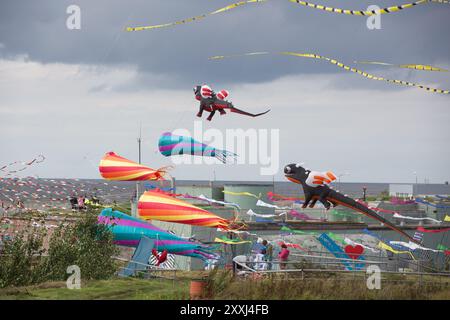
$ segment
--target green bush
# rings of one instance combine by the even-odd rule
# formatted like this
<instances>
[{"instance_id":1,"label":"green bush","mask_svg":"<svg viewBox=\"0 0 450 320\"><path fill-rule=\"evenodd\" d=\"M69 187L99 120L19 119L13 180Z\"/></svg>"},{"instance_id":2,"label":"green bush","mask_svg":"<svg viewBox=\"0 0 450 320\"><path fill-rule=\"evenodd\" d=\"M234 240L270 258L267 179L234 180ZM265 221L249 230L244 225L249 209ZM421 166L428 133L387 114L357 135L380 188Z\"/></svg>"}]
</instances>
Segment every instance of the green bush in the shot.
<instances>
[{"instance_id":1,"label":"green bush","mask_svg":"<svg viewBox=\"0 0 450 320\"><path fill-rule=\"evenodd\" d=\"M11 286L19 286L37 283L40 281L40 276L39 272L35 266L38 264L43 252L42 246L45 233L41 231L39 233L30 226L21 233L14 236L11 240L5 241L0 257L0 288Z\"/></svg>"},{"instance_id":2,"label":"green bush","mask_svg":"<svg viewBox=\"0 0 450 320\"><path fill-rule=\"evenodd\" d=\"M49 241L48 250L43 249L44 233L29 228L14 236L12 240L6 242L0 260L0 287L29 285L49 281L64 281L69 276L66 272L68 266L76 265L81 269L81 280L98 280L110 278L115 272L117 268L113 256L117 254L117 249L113 242L113 236L108 227L102 224L97 224L97 215L86 215L72 224L62 223L54 232Z\"/></svg>"},{"instance_id":3,"label":"green bush","mask_svg":"<svg viewBox=\"0 0 450 320\"><path fill-rule=\"evenodd\" d=\"M389 196L389 191L387 190L382 191L379 195L379 200L384 201L389 201L391 198L390 194Z\"/></svg>"},{"instance_id":4,"label":"green bush","mask_svg":"<svg viewBox=\"0 0 450 320\"><path fill-rule=\"evenodd\" d=\"M98 224L96 215L87 215L76 222L75 224L66 226L62 225L55 231L50 240L48 252L48 256L44 259L42 267L49 280L62 280L67 277L66 270L69 265L77 265L81 270L81 276L83 280L102 279L106 279L112 276L116 270L116 265L112 257L117 253L117 249L113 242L113 236L106 225Z\"/></svg>"}]
</instances>

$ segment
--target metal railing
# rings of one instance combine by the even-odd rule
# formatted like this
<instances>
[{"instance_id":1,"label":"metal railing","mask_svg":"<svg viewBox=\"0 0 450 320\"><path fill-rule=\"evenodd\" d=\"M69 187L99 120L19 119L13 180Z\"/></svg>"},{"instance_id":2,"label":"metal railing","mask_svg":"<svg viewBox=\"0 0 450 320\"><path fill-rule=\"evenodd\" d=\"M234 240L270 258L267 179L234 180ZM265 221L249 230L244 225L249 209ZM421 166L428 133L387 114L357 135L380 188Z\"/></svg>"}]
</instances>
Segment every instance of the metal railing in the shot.
<instances>
[{"instance_id":1,"label":"metal railing","mask_svg":"<svg viewBox=\"0 0 450 320\"><path fill-rule=\"evenodd\" d=\"M154 278L166 279L175 281L177 278L177 273L178 269L174 268L164 268L157 266L140 262L135 260L127 259L119 257L112 257L117 260L128 263L134 263L141 266L145 267L145 270L137 270L131 269L126 266L120 267L119 270L129 270L133 271L134 276L135 275L140 274L145 275L149 275ZM164 273L168 273L172 272L173 273L173 277L162 276L158 274L159 272ZM120 276L120 271L116 274Z\"/></svg>"},{"instance_id":2,"label":"metal railing","mask_svg":"<svg viewBox=\"0 0 450 320\"><path fill-rule=\"evenodd\" d=\"M279 260L263 261L255 261L248 256L246 262L233 261L235 265L239 266L244 269L254 273L266 274L275 273L289 273L300 272L303 279L305 272L314 272L318 273L322 272L333 273L360 273L365 274L366 272L365 268L353 268L353 270L348 270L344 268L342 261L350 262L355 266L356 264L363 265L371 264L372 265L385 265L389 263L389 261L357 260L327 256L304 255L298 254L291 254L297 257L310 258L318 258L330 261L322 261L315 265L324 266L324 268L314 268L315 263L304 260L278 261ZM450 272L442 272L404 271L381 270L382 273L387 274L412 275L423 276L433 276L450 278ZM296 268L289 268L283 269L279 267L277 268L268 268L279 265L289 266L300 266ZM253 266L259 264L264 266L261 271ZM306 263L313 265L310 267L302 267ZM338 267L330 269L333 266Z\"/></svg>"}]
</instances>

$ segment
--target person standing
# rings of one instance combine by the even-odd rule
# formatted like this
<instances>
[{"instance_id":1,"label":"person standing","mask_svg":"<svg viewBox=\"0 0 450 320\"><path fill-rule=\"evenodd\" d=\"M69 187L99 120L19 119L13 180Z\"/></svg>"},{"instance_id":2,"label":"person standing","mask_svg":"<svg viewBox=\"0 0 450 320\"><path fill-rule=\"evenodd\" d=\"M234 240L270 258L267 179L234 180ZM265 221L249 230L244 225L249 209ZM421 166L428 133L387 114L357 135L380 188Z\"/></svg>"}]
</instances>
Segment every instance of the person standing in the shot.
<instances>
[{"instance_id":1,"label":"person standing","mask_svg":"<svg viewBox=\"0 0 450 320\"><path fill-rule=\"evenodd\" d=\"M78 210L80 211L84 209L84 198L81 196L79 196L78 199Z\"/></svg>"},{"instance_id":2,"label":"person standing","mask_svg":"<svg viewBox=\"0 0 450 320\"><path fill-rule=\"evenodd\" d=\"M286 261L287 262L290 252L287 248L286 244L282 243L284 244L281 244L281 250L279 254L278 253L278 257L280 264L280 268L281 270L285 270L287 265Z\"/></svg>"},{"instance_id":3,"label":"person standing","mask_svg":"<svg viewBox=\"0 0 450 320\"><path fill-rule=\"evenodd\" d=\"M273 258L273 248L272 244L267 241L268 240L263 240L262 244L265 246L266 253L265 256L265 260L267 263L267 269L270 270L271 270L272 265L271 262Z\"/></svg>"},{"instance_id":4,"label":"person standing","mask_svg":"<svg viewBox=\"0 0 450 320\"><path fill-rule=\"evenodd\" d=\"M254 261L255 265L254 269L258 271L262 271L267 269L267 264L265 260L266 250L267 249L263 249L258 253L257 253Z\"/></svg>"}]
</instances>

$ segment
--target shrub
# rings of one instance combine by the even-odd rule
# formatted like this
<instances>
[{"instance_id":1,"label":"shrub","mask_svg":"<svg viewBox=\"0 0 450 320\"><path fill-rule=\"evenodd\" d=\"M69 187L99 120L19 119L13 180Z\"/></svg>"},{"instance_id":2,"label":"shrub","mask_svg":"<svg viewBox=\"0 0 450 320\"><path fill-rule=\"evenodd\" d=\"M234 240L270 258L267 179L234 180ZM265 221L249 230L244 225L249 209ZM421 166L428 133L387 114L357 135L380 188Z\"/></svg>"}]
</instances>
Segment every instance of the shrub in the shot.
<instances>
[{"instance_id":1,"label":"shrub","mask_svg":"<svg viewBox=\"0 0 450 320\"><path fill-rule=\"evenodd\" d=\"M14 236L11 240L5 241L0 257L0 287L15 286L25 285L35 283L40 281L40 274L34 266L39 263L40 258L45 250L42 249L43 239L46 233L41 230L38 231L30 225L20 233Z\"/></svg>"},{"instance_id":2,"label":"shrub","mask_svg":"<svg viewBox=\"0 0 450 320\"><path fill-rule=\"evenodd\" d=\"M113 236L106 225L96 223L98 218L94 215L87 215L82 218L72 225L62 225L55 231L50 240L48 252L48 256L44 260L42 265L43 271L47 276L48 280L63 280L67 277L66 270L69 265L77 265L81 271L81 278L85 280L110 278L116 272L116 265L112 257L117 253L117 249L113 242Z\"/></svg>"},{"instance_id":3,"label":"shrub","mask_svg":"<svg viewBox=\"0 0 450 320\"><path fill-rule=\"evenodd\" d=\"M96 215L86 215L72 224L61 223L51 236L47 250L44 249L43 240L46 234L44 230L29 227L14 235L12 239L5 242L3 251L0 257L0 287L19 286L29 285L49 281L61 281L66 280L68 276L66 272L68 266L77 265L81 271L82 280L105 279L110 278L115 272L117 268L113 256L117 254L117 249L113 242L113 236L106 225L98 224Z\"/></svg>"}]
</instances>

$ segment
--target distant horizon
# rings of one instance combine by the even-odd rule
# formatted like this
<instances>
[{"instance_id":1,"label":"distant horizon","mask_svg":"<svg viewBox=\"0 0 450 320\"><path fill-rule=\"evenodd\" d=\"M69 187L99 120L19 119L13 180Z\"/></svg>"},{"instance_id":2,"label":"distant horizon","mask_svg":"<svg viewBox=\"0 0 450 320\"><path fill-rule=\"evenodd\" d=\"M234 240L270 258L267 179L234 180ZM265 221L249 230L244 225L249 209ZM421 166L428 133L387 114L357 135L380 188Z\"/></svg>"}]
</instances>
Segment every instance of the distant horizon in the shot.
<instances>
[{"instance_id":1,"label":"distant horizon","mask_svg":"<svg viewBox=\"0 0 450 320\"><path fill-rule=\"evenodd\" d=\"M247 183L268 184L272 184L273 182L280 183L285 183L283 182L294 184L287 180L234 180L223 180L215 179L217 180L199 179L178 179L175 177L175 181L191 182L189 181L204 182L217 182L221 183L226 182L237 182L241 184ZM416 185L449 185L448 183L422 182L382 182L355 181L342 181L340 182L336 181L332 183L332 185L343 184L393 184ZM20 179L33 178L51 180L88 180L109 182L122 183L133 183L138 181L118 181L106 180L102 178L72 178L50 177L45 177L27 176L25 177L0 177L0 182L2 178L3 179L13 179L15 178ZM139 181L145 183L154 183L158 181L146 180L148 181ZM170 181L169 179L164 181Z\"/></svg>"}]
</instances>

